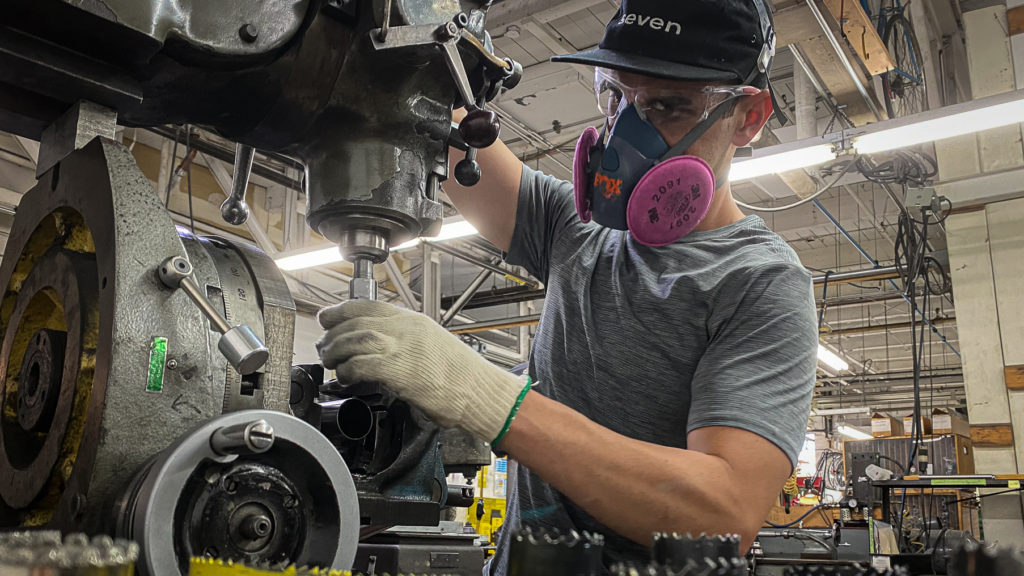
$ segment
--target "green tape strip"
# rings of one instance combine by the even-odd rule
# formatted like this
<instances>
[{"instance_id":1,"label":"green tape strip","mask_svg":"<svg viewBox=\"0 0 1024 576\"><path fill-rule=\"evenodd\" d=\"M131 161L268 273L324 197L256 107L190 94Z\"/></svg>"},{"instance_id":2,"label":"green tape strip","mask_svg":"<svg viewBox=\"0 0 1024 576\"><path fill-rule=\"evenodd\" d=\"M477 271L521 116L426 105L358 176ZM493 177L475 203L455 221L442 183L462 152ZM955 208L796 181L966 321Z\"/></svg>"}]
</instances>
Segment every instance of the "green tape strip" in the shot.
<instances>
[{"instance_id":1,"label":"green tape strip","mask_svg":"<svg viewBox=\"0 0 1024 576\"><path fill-rule=\"evenodd\" d=\"M491 447L497 447L509 430L527 394L531 390L532 380L530 376L526 374L526 382L517 398L515 403L505 422L503 427L497 436L491 443Z\"/></svg>"},{"instance_id":2,"label":"green tape strip","mask_svg":"<svg viewBox=\"0 0 1024 576\"><path fill-rule=\"evenodd\" d=\"M146 386L147 392L162 392L164 378L167 347L167 339L163 337L154 337L152 341L149 360L149 367Z\"/></svg>"},{"instance_id":3,"label":"green tape strip","mask_svg":"<svg viewBox=\"0 0 1024 576\"><path fill-rule=\"evenodd\" d=\"M933 486L950 486L959 485L982 486L987 486L987 481L983 478L971 478L961 479L950 478L946 479L932 479L930 483Z\"/></svg>"}]
</instances>

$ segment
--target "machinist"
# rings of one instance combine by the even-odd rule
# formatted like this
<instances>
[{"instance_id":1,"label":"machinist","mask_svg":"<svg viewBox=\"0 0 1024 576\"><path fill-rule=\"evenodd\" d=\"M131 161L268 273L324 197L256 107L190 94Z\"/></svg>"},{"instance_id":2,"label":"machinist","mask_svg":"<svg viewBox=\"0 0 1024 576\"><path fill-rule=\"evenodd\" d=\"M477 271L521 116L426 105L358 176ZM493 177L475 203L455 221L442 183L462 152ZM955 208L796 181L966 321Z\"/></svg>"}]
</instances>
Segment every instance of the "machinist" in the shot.
<instances>
[{"instance_id":1,"label":"machinist","mask_svg":"<svg viewBox=\"0 0 1024 576\"><path fill-rule=\"evenodd\" d=\"M510 486L506 524L604 533L607 561L647 561L653 532L737 533L748 548L795 463L804 437L814 382L818 342L811 279L790 247L758 217L741 214L731 195L728 173L734 154L757 136L774 110L767 83L775 44L770 12L763 0L624 0L598 48L557 60L595 66L595 92L606 119L603 131L587 130L577 146L572 184L525 167L501 142L479 152L484 178L472 189L446 183L448 197L483 236L546 284L546 296L526 378L516 377L491 364L427 317L382 302L354 300L323 310L318 319L327 332L318 345L323 362L343 381L379 381L446 427L462 427L519 462ZM509 529L505 529L489 574L505 575Z\"/></svg>"}]
</instances>

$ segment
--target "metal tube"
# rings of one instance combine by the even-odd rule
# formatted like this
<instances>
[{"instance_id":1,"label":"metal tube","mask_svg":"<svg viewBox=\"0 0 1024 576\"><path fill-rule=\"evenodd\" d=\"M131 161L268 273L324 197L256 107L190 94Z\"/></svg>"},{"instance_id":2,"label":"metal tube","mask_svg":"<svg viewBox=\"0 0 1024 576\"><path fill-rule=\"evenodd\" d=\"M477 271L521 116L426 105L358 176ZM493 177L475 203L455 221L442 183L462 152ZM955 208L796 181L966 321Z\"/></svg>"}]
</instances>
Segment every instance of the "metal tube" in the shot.
<instances>
[{"instance_id":1,"label":"metal tube","mask_svg":"<svg viewBox=\"0 0 1024 576\"><path fill-rule=\"evenodd\" d=\"M511 328L527 325L536 324L540 318L540 314L535 314L531 315L501 319L464 324L459 325L449 328L450 332L455 334L459 334Z\"/></svg>"},{"instance_id":2,"label":"metal tube","mask_svg":"<svg viewBox=\"0 0 1024 576\"><path fill-rule=\"evenodd\" d=\"M795 110L797 134L797 139L801 140L817 136L817 127L816 104L818 93L809 73L798 65L794 70L795 102Z\"/></svg>"},{"instance_id":3,"label":"metal tube","mask_svg":"<svg viewBox=\"0 0 1024 576\"><path fill-rule=\"evenodd\" d=\"M471 254L455 248L446 245L440 242L425 242L433 248L496 273L530 287L533 288L537 286L537 282L531 279L523 277L508 270L477 258Z\"/></svg>"},{"instance_id":4,"label":"metal tube","mask_svg":"<svg viewBox=\"0 0 1024 576\"><path fill-rule=\"evenodd\" d=\"M227 323L223 316L217 311L201 291L197 284L190 277L186 277L181 280L179 285L207 317L215 328L222 334L226 333L231 328Z\"/></svg>"},{"instance_id":5,"label":"metal tube","mask_svg":"<svg viewBox=\"0 0 1024 576\"><path fill-rule=\"evenodd\" d=\"M824 306L830 309L840 309L846 307L859 306L886 301L902 299L902 293L890 290L880 292L830 298L815 301L817 306Z\"/></svg>"},{"instance_id":6,"label":"metal tube","mask_svg":"<svg viewBox=\"0 0 1024 576\"><path fill-rule=\"evenodd\" d=\"M807 0L807 4L836 53L840 61L853 81L858 91L877 120L882 121L883 117L880 112L844 51L840 43L829 26L827 21L817 5L815 0Z\"/></svg>"},{"instance_id":7,"label":"metal tube","mask_svg":"<svg viewBox=\"0 0 1024 576\"><path fill-rule=\"evenodd\" d=\"M442 326L447 326L451 321L463 308L468 301L473 297L483 284L491 275L493 271L489 269L484 269L473 279L469 285L447 311L443 314L440 322Z\"/></svg>"},{"instance_id":8,"label":"metal tube","mask_svg":"<svg viewBox=\"0 0 1024 576\"><path fill-rule=\"evenodd\" d=\"M894 266L879 267L861 270L846 272L832 274L828 276L828 283L842 283L877 280L883 280L898 277L898 269ZM825 275L817 276L812 279L814 284L823 284L825 281Z\"/></svg>"},{"instance_id":9,"label":"metal tube","mask_svg":"<svg viewBox=\"0 0 1024 576\"><path fill-rule=\"evenodd\" d=\"M821 95L825 104L833 115L838 115L839 109L832 100L828 92L820 80L813 68L809 66L801 50L797 44L790 44L790 50L794 60L805 73L817 92Z\"/></svg>"},{"instance_id":10,"label":"metal tube","mask_svg":"<svg viewBox=\"0 0 1024 576\"><path fill-rule=\"evenodd\" d=\"M374 422L372 411L364 401L355 398L319 403L321 414L321 430L328 438L349 441L363 440L373 429Z\"/></svg>"},{"instance_id":11,"label":"metal tube","mask_svg":"<svg viewBox=\"0 0 1024 576\"><path fill-rule=\"evenodd\" d=\"M384 264L386 268L388 276L405 305L412 310L419 311L420 307L412 290L399 269L397 264L394 259L393 255L389 255Z\"/></svg>"},{"instance_id":12,"label":"metal tube","mask_svg":"<svg viewBox=\"0 0 1024 576\"><path fill-rule=\"evenodd\" d=\"M822 330L820 333L824 335L839 336L857 334L863 334L908 329L913 326L909 321L902 323L894 323L874 325L860 326L849 328L830 330ZM932 326L941 326L955 323L955 318L941 318L928 322Z\"/></svg>"}]
</instances>

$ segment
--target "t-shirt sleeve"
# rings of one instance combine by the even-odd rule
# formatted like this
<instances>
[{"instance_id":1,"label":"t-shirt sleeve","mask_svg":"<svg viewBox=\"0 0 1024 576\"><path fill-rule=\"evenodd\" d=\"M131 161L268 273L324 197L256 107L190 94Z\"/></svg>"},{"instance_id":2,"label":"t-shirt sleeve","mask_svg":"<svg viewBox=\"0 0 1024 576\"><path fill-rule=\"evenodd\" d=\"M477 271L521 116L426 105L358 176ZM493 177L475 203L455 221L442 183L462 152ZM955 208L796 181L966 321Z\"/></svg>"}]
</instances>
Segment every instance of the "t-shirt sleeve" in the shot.
<instances>
[{"instance_id":1,"label":"t-shirt sleeve","mask_svg":"<svg viewBox=\"0 0 1024 576\"><path fill-rule=\"evenodd\" d=\"M774 443L787 455L795 467L805 436L816 373L818 340L816 319L810 274L800 265L781 261L763 265L736 278L732 287L724 287L709 321L709 344L697 367L694 378L687 432L707 426L727 426L750 431Z\"/></svg>"},{"instance_id":2,"label":"t-shirt sleeve","mask_svg":"<svg viewBox=\"0 0 1024 576\"><path fill-rule=\"evenodd\" d=\"M523 170L519 193L514 233L505 260L509 264L523 266L535 277L546 283L549 271L550 257L553 245L568 228L578 223L573 197L572 184L523 165Z\"/></svg>"}]
</instances>

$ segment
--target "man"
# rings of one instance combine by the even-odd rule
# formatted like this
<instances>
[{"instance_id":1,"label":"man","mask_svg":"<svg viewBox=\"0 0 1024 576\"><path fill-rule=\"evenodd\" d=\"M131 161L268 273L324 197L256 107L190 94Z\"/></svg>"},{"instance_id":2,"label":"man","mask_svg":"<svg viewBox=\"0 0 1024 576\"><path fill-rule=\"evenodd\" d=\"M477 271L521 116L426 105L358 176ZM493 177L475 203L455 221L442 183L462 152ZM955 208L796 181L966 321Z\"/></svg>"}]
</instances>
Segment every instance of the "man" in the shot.
<instances>
[{"instance_id":1,"label":"man","mask_svg":"<svg viewBox=\"0 0 1024 576\"><path fill-rule=\"evenodd\" d=\"M520 464L510 487L506 524L598 532L606 535L606 561L646 561L653 532L738 533L748 548L795 463L807 422L816 364L817 334L810 278L792 250L757 217L744 217L732 199L727 173L736 149L751 143L773 112L767 82L774 36L763 0L624 0L599 49L561 59L595 66L600 109L608 116L604 134L588 133L577 152L575 203L573 185L525 168L501 142L479 153L484 178L470 190L448 183L445 189L462 214L492 243L546 284L546 300L532 349L529 384L493 366L426 317L377 302L353 301L322 311L319 321L328 331L319 346L323 362L343 381L379 380L444 426L464 428L508 454ZM509 529L505 530L491 574L505 575Z\"/></svg>"}]
</instances>

